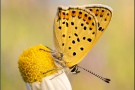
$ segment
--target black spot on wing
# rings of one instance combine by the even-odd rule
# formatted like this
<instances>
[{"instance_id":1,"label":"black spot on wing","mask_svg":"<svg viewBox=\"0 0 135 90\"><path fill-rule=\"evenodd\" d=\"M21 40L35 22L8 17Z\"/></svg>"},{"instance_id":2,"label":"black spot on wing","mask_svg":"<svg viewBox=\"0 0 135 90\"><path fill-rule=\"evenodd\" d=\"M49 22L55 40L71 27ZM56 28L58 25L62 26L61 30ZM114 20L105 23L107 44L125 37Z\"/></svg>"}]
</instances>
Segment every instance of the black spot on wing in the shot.
<instances>
[{"instance_id":1,"label":"black spot on wing","mask_svg":"<svg viewBox=\"0 0 135 90\"><path fill-rule=\"evenodd\" d=\"M71 48L72 47L67 48L70 50Z\"/></svg>"},{"instance_id":2,"label":"black spot on wing","mask_svg":"<svg viewBox=\"0 0 135 90\"><path fill-rule=\"evenodd\" d=\"M62 27L61 26L57 27L61 30Z\"/></svg>"},{"instance_id":3,"label":"black spot on wing","mask_svg":"<svg viewBox=\"0 0 135 90\"><path fill-rule=\"evenodd\" d=\"M71 25L74 25L74 22L71 22Z\"/></svg>"},{"instance_id":4,"label":"black spot on wing","mask_svg":"<svg viewBox=\"0 0 135 90\"><path fill-rule=\"evenodd\" d=\"M85 49L82 47L79 49L82 51Z\"/></svg>"},{"instance_id":5,"label":"black spot on wing","mask_svg":"<svg viewBox=\"0 0 135 90\"><path fill-rule=\"evenodd\" d=\"M87 41L90 42L93 40L90 38L88 38Z\"/></svg>"},{"instance_id":6,"label":"black spot on wing","mask_svg":"<svg viewBox=\"0 0 135 90\"><path fill-rule=\"evenodd\" d=\"M77 41L80 42L80 40L81 39L77 38Z\"/></svg>"},{"instance_id":7,"label":"black spot on wing","mask_svg":"<svg viewBox=\"0 0 135 90\"><path fill-rule=\"evenodd\" d=\"M75 40L72 40L72 43L75 44Z\"/></svg>"},{"instance_id":8,"label":"black spot on wing","mask_svg":"<svg viewBox=\"0 0 135 90\"><path fill-rule=\"evenodd\" d=\"M73 56L76 56L76 52L73 52Z\"/></svg>"}]
</instances>

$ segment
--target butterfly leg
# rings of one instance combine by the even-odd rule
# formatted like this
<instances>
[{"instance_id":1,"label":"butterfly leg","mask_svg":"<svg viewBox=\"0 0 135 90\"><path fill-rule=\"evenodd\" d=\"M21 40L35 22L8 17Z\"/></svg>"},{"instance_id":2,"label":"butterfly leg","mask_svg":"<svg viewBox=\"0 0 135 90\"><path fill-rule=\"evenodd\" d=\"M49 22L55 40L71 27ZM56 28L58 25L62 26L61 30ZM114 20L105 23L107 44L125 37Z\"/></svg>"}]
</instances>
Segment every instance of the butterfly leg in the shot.
<instances>
[{"instance_id":1,"label":"butterfly leg","mask_svg":"<svg viewBox=\"0 0 135 90\"><path fill-rule=\"evenodd\" d=\"M64 72L62 71L63 72L59 73L50 79L51 80L60 75Z\"/></svg>"},{"instance_id":2,"label":"butterfly leg","mask_svg":"<svg viewBox=\"0 0 135 90\"><path fill-rule=\"evenodd\" d=\"M55 68L47 71L48 72L44 72L44 74L45 74L54 70L62 70L64 68L60 67L59 68ZM63 71L60 73L59 73L50 79L51 80L59 75L63 73Z\"/></svg>"},{"instance_id":3,"label":"butterfly leg","mask_svg":"<svg viewBox=\"0 0 135 90\"><path fill-rule=\"evenodd\" d=\"M47 71L43 73L45 74L54 70L60 70L64 68L60 67L59 68L55 68Z\"/></svg>"}]
</instances>

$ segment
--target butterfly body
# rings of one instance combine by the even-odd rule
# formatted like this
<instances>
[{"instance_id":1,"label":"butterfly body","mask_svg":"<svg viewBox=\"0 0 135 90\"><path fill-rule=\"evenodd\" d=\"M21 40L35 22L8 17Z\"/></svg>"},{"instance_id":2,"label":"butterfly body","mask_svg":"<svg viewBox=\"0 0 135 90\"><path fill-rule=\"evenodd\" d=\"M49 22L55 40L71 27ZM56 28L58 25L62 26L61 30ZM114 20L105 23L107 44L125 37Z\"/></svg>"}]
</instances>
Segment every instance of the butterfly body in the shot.
<instances>
[{"instance_id":1,"label":"butterfly body","mask_svg":"<svg viewBox=\"0 0 135 90\"><path fill-rule=\"evenodd\" d=\"M94 5L90 5L80 6L74 7L76 6L64 7L62 6L58 8L57 14L55 19L54 22L54 32L53 30L54 36L54 43L56 51L55 55L53 52L52 56L57 59L64 62L67 67L73 67L77 64L87 55L90 50L100 37L103 33L108 25L111 19L112 13L112 9L107 6L98 4Z\"/></svg>"}]
</instances>

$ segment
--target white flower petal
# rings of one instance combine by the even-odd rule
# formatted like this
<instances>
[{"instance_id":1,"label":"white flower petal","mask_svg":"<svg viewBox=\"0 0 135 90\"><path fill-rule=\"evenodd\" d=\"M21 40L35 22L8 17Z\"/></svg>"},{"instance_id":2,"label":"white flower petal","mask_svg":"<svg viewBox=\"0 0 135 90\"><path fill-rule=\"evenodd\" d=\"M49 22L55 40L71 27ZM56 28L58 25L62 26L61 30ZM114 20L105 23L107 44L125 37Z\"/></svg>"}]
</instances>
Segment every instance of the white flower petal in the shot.
<instances>
[{"instance_id":1,"label":"white flower petal","mask_svg":"<svg viewBox=\"0 0 135 90\"><path fill-rule=\"evenodd\" d=\"M29 83L25 83L27 90L32 90L30 84Z\"/></svg>"},{"instance_id":2,"label":"white flower petal","mask_svg":"<svg viewBox=\"0 0 135 90\"><path fill-rule=\"evenodd\" d=\"M59 72L50 76L44 77L41 82L35 82L31 84L26 83L28 84L26 84L27 90L72 90L70 83L64 71L60 70Z\"/></svg>"},{"instance_id":3,"label":"white flower petal","mask_svg":"<svg viewBox=\"0 0 135 90\"><path fill-rule=\"evenodd\" d=\"M43 86L44 86L44 83L46 88L47 86L47 90L55 90L55 88L54 88L52 80L50 80L50 76L47 77L42 79L44 80L41 82ZM42 90L44 90L44 87L43 88L42 86ZM52 75L51 74L51 76L52 76ZM53 76L54 76L54 75L53 74Z\"/></svg>"}]
</instances>

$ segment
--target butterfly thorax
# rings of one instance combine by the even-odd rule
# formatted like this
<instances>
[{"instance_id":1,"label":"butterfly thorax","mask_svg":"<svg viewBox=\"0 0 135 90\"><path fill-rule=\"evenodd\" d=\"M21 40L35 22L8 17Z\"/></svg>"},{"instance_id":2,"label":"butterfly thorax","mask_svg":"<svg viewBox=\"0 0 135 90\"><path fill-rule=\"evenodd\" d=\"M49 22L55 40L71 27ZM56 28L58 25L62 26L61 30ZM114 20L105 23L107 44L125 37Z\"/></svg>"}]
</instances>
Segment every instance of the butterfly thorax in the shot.
<instances>
[{"instance_id":1,"label":"butterfly thorax","mask_svg":"<svg viewBox=\"0 0 135 90\"><path fill-rule=\"evenodd\" d=\"M57 52L53 52L52 55L55 60L56 63L60 65L64 68L65 67L67 67L68 61L67 63L64 59L64 57L63 53ZM72 66L71 67L72 69ZM69 68L70 68L70 67L69 66Z\"/></svg>"}]
</instances>

